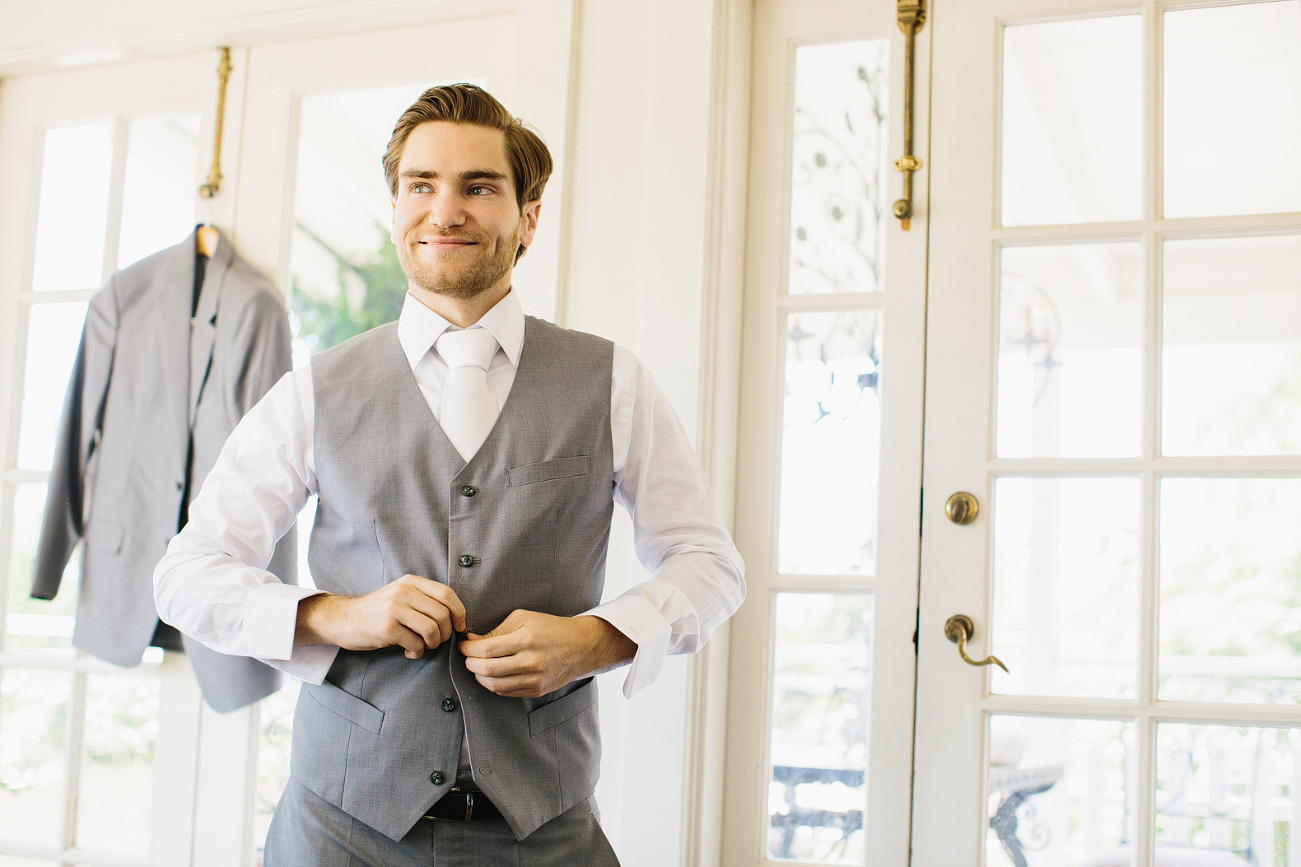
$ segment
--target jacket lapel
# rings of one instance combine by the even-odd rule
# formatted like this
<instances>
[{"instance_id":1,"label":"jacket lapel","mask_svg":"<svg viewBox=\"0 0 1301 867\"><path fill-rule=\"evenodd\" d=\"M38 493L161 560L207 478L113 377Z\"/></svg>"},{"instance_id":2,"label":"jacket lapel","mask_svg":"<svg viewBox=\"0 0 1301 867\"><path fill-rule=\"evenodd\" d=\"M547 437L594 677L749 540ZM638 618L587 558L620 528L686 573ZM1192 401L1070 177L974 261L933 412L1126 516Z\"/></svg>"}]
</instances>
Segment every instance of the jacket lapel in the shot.
<instances>
[{"instance_id":1,"label":"jacket lapel","mask_svg":"<svg viewBox=\"0 0 1301 867\"><path fill-rule=\"evenodd\" d=\"M195 422L195 417L211 368L218 306L222 287L231 264L233 251L225 236L220 234L216 250L208 262L190 337L190 372L188 422L191 430Z\"/></svg>"},{"instance_id":2,"label":"jacket lapel","mask_svg":"<svg viewBox=\"0 0 1301 867\"><path fill-rule=\"evenodd\" d=\"M158 370L169 407L169 418L179 442L185 442L188 435L187 412L187 395L189 388L188 366L190 355L190 310L195 261L195 240L193 236L165 252L165 258L153 280L154 309L160 321L155 331L160 351Z\"/></svg>"}]
</instances>

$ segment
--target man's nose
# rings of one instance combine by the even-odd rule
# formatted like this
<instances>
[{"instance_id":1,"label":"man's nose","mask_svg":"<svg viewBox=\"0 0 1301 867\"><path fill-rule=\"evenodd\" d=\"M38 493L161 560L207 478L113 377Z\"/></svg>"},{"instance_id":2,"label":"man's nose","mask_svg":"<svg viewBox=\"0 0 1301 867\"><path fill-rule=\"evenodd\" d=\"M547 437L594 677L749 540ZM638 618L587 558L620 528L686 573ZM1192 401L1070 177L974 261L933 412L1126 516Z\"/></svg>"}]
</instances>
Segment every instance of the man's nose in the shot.
<instances>
[{"instance_id":1,"label":"man's nose","mask_svg":"<svg viewBox=\"0 0 1301 867\"><path fill-rule=\"evenodd\" d=\"M427 219L433 224L442 228L449 228L462 225L466 218L466 212L460 197L451 193L442 193L431 198Z\"/></svg>"}]
</instances>

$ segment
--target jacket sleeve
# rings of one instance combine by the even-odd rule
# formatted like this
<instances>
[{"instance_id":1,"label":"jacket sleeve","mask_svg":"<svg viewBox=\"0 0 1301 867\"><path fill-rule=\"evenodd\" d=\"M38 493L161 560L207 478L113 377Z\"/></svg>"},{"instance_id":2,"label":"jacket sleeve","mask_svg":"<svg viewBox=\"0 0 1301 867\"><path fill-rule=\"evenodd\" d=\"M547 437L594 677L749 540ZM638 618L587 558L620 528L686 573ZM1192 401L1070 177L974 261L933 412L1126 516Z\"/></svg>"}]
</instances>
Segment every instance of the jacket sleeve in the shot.
<instances>
[{"instance_id":1,"label":"jacket sleeve","mask_svg":"<svg viewBox=\"0 0 1301 867\"><path fill-rule=\"evenodd\" d=\"M234 403L233 409L236 419L241 418L292 368L291 337L286 310L277 296L268 291L257 292L255 300L246 306L234 343L243 350L232 354L232 363L238 365L238 370L232 371L229 380L232 384L230 396Z\"/></svg>"},{"instance_id":2,"label":"jacket sleeve","mask_svg":"<svg viewBox=\"0 0 1301 867\"><path fill-rule=\"evenodd\" d=\"M64 570L82 536L84 508L87 494L88 472L99 438L115 353L118 321L114 288L112 281L91 300L64 402L47 489L47 498L33 572L31 597L52 600L58 592Z\"/></svg>"}]
</instances>

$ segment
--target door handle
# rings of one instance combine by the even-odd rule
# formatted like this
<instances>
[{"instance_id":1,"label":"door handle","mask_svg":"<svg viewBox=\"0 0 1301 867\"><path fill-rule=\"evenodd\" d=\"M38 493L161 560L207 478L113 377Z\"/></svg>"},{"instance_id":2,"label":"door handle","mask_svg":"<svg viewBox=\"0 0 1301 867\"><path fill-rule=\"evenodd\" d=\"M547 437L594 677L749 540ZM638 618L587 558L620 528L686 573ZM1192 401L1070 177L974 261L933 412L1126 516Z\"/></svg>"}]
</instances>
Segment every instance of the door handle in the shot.
<instances>
[{"instance_id":1,"label":"door handle","mask_svg":"<svg viewBox=\"0 0 1301 867\"><path fill-rule=\"evenodd\" d=\"M1006 672L1010 673L1004 663L995 656L991 655L982 660L974 660L966 653L966 643L974 633L974 624L970 617L963 614L956 614L948 619L945 624L944 631L947 638L958 645L958 650L962 660L973 666L997 665Z\"/></svg>"}]
</instances>

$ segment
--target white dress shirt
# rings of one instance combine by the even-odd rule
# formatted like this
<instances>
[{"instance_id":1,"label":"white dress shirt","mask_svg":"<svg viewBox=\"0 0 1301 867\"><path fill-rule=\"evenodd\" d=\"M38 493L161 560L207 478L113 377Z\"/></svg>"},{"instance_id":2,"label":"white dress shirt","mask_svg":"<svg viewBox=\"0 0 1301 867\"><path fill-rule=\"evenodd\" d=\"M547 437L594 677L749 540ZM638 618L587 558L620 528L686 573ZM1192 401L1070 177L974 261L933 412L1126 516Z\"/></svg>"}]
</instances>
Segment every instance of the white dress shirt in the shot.
<instances>
[{"instance_id":1,"label":"white dress shirt","mask_svg":"<svg viewBox=\"0 0 1301 867\"><path fill-rule=\"evenodd\" d=\"M298 601L321 591L284 584L266 569L275 545L317 489L313 450L314 393L310 365L285 375L237 425L189 511L189 523L173 538L154 575L159 616L217 651L255 657L314 684L322 682L338 651L337 646L293 644ZM615 500L632 514L636 555L653 577L587 612L608 621L638 645L622 690L628 697L655 679L667 654L695 652L744 599L743 563L720 519L707 480L682 427L664 395L642 364L629 351L614 347L611 407ZM438 419L448 368L433 345L451 324L408 294L398 324L399 340L430 411ZM513 291L473 325L490 330L500 345L489 369L489 384L502 406L513 383L524 339L525 317Z\"/></svg>"}]
</instances>

